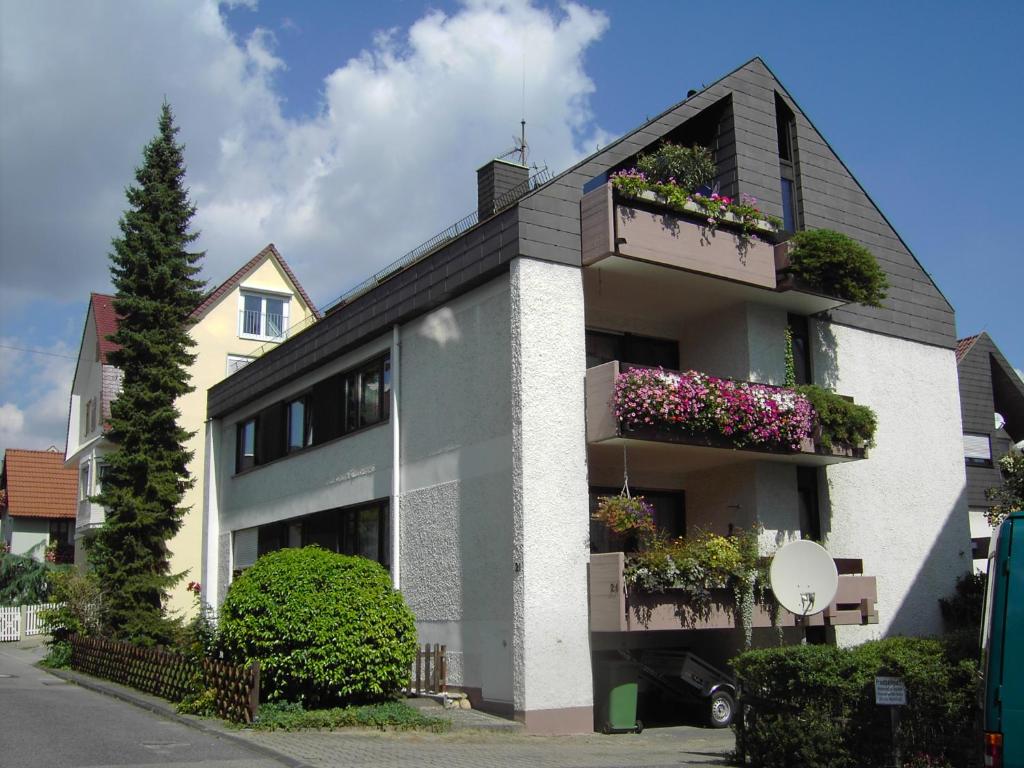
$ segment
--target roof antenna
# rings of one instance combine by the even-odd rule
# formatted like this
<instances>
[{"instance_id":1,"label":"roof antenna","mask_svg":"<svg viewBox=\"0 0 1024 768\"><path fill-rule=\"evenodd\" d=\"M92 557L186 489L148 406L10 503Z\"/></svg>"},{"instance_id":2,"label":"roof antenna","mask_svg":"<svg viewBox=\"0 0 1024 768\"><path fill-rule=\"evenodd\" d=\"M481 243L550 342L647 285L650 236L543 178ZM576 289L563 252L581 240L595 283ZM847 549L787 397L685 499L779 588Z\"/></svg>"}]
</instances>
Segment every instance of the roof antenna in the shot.
<instances>
[{"instance_id":1,"label":"roof antenna","mask_svg":"<svg viewBox=\"0 0 1024 768\"><path fill-rule=\"evenodd\" d=\"M524 38L522 49L522 80L521 113L521 132L519 137L513 137L513 148L501 155L499 159L503 159L518 155L519 164L528 168L528 156L529 148L526 139L525 101L526 95L526 58L525 53L526 47Z\"/></svg>"}]
</instances>

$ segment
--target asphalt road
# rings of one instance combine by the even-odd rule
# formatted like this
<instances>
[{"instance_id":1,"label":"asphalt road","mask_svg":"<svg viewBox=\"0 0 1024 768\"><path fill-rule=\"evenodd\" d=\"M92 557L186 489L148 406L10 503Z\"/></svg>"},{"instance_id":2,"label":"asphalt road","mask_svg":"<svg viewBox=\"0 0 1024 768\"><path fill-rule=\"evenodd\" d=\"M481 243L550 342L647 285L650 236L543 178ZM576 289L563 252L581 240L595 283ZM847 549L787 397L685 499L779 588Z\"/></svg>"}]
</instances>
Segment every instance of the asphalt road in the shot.
<instances>
[{"instance_id":1,"label":"asphalt road","mask_svg":"<svg viewBox=\"0 0 1024 768\"><path fill-rule=\"evenodd\" d=\"M176 768L184 766L205 766L211 768L280 768L281 764L249 750L240 744L189 728L118 700L64 681L32 666L39 656L38 651L0 644L0 765L4 768L138 766Z\"/></svg>"}]
</instances>

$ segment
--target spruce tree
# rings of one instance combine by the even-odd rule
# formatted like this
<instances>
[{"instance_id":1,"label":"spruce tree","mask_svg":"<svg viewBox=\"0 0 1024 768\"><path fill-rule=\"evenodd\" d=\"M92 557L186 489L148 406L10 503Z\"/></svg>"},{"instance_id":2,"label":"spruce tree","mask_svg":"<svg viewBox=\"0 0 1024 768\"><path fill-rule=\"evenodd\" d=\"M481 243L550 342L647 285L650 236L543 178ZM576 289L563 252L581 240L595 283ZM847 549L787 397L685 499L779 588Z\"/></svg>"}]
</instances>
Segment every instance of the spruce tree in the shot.
<instances>
[{"instance_id":1,"label":"spruce tree","mask_svg":"<svg viewBox=\"0 0 1024 768\"><path fill-rule=\"evenodd\" d=\"M184 492L193 482L186 469L192 454L182 446L191 434L179 426L176 399L190 391L188 367L195 359L188 330L188 315L203 300L203 282L197 278L202 254L186 250L199 236L189 228L195 210L183 185L185 170L182 146L176 143L177 130L169 104L163 103L157 135L144 149L142 166L135 171L135 184L125 190L129 206L119 222L121 236L114 239L110 270L116 294L112 304L119 318L118 332L109 338L121 347L108 355L109 362L123 372L122 390L112 404L108 435L116 449L105 457L107 470L97 502L106 508L106 520L90 545L89 560L97 575L104 595L104 623L112 636L143 644L167 642L170 626L161 609L171 587L183 576L170 571L168 542L180 528L185 509L181 505Z\"/></svg>"}]
</instances>

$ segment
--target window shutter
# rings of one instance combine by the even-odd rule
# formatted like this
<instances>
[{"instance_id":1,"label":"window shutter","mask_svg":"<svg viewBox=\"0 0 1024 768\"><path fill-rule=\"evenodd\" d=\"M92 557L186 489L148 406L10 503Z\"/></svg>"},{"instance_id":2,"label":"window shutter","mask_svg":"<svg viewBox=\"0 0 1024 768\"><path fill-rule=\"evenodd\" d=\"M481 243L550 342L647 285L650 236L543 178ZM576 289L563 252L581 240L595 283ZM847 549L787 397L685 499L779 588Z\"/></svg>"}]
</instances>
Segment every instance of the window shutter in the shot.
<instances>
[{"instance_id":1,"label":"window shutter","mask_svg":"<svg viewBox=\"0 0 1024 768\"><path fill-rule=\"evenodd\" d=\"M985 434L967 433L963 434L964 454L966 459L980 461L991 461L991 448L989 435Z\"/></svg>"},{"instance_id":2,"label":"window shutter","mask_svg":"<svg viewBox=\"0 0 1024 768\"><path fill-rule=\"evenodd\" d=\"M233 535L233 568L237 570L252 566L257 558L258 550L258 528L249 528L235 531Z\"/></svg>"}]
</instances>

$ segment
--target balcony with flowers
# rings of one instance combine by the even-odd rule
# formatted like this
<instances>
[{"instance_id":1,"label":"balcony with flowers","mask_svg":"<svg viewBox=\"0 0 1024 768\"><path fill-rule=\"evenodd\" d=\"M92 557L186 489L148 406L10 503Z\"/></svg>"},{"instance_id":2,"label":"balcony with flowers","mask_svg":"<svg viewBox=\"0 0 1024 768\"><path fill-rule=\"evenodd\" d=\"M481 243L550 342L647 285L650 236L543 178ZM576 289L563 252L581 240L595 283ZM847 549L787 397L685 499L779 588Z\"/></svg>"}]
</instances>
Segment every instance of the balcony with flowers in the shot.
<instances>
[{"instance_id":1,"label":"balcony with flowers","mask_svg":"<svg viewBox=\"0 0 1024 768\"><path fill-rule=\"evenodd\" d=\"M885 277L871 253L843 234L829 231L802 232L785 242L779 219L762 212L756 199L743 193L736 199L715 192L708 186L716 175L710 151L698 146L687 148L665 143L651 153L638 155L635 167L625 167L585 194L581 202L582 264L614 275L639 276L658 286L670 280L674 292L701 296L704 301L721 294L720 303L752 302L774 306L796 314L811 315L853 302L875 305L885 296Z\"/></svg>"},{"instance_id":2,"label":"balcony with flowers","mask_svg":"<svg viewBox=\"0 0 1024 768\"><path fill-rule=\"evenodd\" d=\"M615 535L626 551L592 554L589 574L591 630L597 632L620 632L719 629L742 629L746 647L750 647L753 629L795 627L799 618L776 602L768 577L770 558L760 551L758 527L734 530L727 536L699 530L686 537L670 538L656 526L654 510L642 496L621 495L601 497L593 519ZM877 586L875 577L864 575L861 559L835 559L840 584L834 597L821 613L799 619L805 626L877 624Z\"/></svg>"},{"instance_id":3,"label":"balcony with flowers","mask_svg":"<svg viewBox=\"0 0 1024 768\"><path fill-rule=\"evenodd\" d=\"M673 371L629 365L614 361L588 369L586 379L588 445L614 447L626 442L640 461L696 467L750 460L786 461L806 466L820 466L865 458L875 434L875 415L870 409L817 386L785 387L715 377L696 371Z\"/></svg>"}]
</instances>

